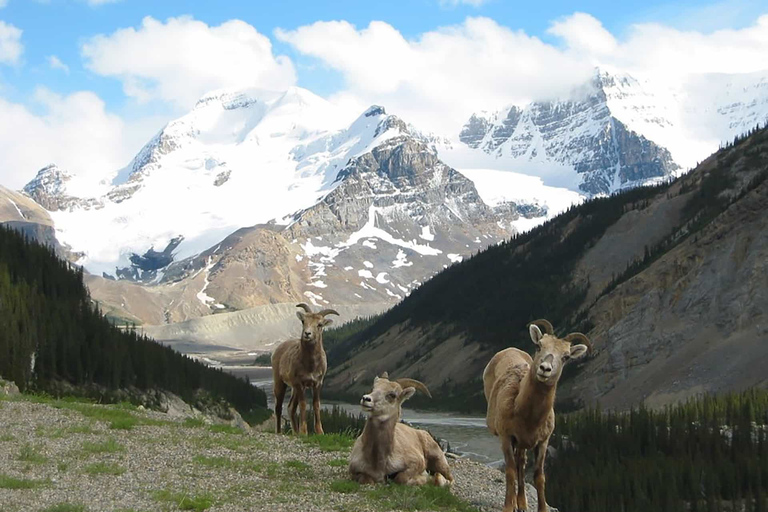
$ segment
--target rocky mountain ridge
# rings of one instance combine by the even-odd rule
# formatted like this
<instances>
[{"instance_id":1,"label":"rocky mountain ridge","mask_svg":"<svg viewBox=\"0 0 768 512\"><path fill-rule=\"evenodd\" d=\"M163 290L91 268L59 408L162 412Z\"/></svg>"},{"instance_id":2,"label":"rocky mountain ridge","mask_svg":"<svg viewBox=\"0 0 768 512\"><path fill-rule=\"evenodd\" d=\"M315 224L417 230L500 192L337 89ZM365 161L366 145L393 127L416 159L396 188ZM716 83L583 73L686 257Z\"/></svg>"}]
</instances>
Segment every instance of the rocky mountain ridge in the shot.
<instances>
[{"instance_id":1,"label":"rocky mountain ridge","mask_svg":"<svg viewBox=\"0 0 768 512\"><path fill-rule=\"evenodd\" d=\"M478 378L493 353L510 345L532 352L524 324L536 318L547 317L561 334L579 329L589 335L596 350L591 357L566 373L558 393L561 407L600 403L606 407L622 409L641 403L656 407L704 392L718 392L768 385L762 368L767 360L764 314L768 301L765 266L768 243L768 129L763 129L714 154L690 173L669 184L587 202L523 236L489 250L437 276L370 325L339 340L330 348L329 359L334 362L325 383L330 393L357 393L375 373L387 367L392 374L415 376L448 397L444 405L456 407L481 402L482 386Z\"/></svg>"}]
</instances>

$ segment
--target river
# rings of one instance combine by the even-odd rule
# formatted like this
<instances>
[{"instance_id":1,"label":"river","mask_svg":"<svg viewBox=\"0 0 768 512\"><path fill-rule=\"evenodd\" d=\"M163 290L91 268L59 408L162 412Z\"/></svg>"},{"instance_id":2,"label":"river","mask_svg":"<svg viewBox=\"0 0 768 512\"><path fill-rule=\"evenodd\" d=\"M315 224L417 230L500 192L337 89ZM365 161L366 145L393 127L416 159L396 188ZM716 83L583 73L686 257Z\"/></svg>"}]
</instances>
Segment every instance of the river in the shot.
<instances>
[{"instance_id":1,"label":"river","mask_svg":"<svg viewBox=\"0 0 768 512\"><path fill-rule=\"evenodd\" d=\"M484 416L473 416L450 413L418 410L403 407L403 419L416 426L426 428L438 438L446 439L450 444L451 448L476 461L488 464L500 461L502 457L498 439L490 434L487 429ZM271 372L270 368L241 367L236 368L223 368L239 376L248 375L251 383L266 392L270 409L274 406ZM339 406L348 412L356 415L361 412L360 405L327 400L322 402L323 407L329 409L335 405Z\"/></svg>"}]
</instances>

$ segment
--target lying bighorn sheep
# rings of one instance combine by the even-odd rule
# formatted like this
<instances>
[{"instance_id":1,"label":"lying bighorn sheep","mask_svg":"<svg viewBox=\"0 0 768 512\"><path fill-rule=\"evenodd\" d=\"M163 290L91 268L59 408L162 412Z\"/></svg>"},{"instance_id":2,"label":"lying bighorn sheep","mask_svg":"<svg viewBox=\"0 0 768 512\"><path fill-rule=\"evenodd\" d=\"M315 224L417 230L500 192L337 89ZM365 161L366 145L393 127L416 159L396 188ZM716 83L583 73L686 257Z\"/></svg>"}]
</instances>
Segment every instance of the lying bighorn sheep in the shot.
<instances>
[{"instance_id":1,"label":"lying bighorn sheep","mask_svg":"<svg viewBox=\"0 0 768 512\"><path fill-rule=\"evenodd\" d=\"M538 497L538 512L546 512L544 463L548 444L555 425L555 416L553 408L557 383L566 360L582 357L591 346L588 338L580 333L570 333L563 339L556 338L551 322L541 319L529 324L530 339L539 347L533 359L526 353L515 348L509 348L496 353L483 372L484 392L488 403L487 414L487 425L492 434L500 437L506 468L506 494L504 512L527 511L524 479L527 456L525 451L532 448L536 457L534 479ZM571 345L575 341L581 341L586 344ZM545 335L541 333L540 326L545 330Z\"/></svg>"},{"instance_id":2,"label":"lying bighorn sheep","mask_svg":"<svg viewBox=\"0 0 768 512\"><path fill-rule=\"evenodd\" d=\"M281 433L282 407L287 385L291 387L292 393L289 408L291 426L294 433L307 434L306 407L305 390L310 387L313 391L313 404L315 427L315 433L322 435L323 431L320 416L320 391L327 368L327 362L322 340L323 328L331 324L333 320L324 318L329 314L340 315L334 310L328 308L314 314L308 304L302 303L295 306L305 310L296 312L303 325L301 338L288 340L280 344L271 356L274 385L276 432ZM296 407L300 404L300 423L296 418Z\"/></svg>"},{"instance_id":3,"label":"lying bighorn sheep","mask_svg":"<svg viewBox=\"0 0 768 512\"><path fill-rule=\"evenodd\" d=\"M361 406L368 416L363 432L356 440L350 456L349 472L352 479L362 484L382 483L389 478L400 484L415 485L426 484L429 478L426 472L434 475L433 484L440 486L450 485L453 480L450 469L441 448L428 432L415 429L400 422L401 414L401 404L412 396L417 388L431 398L428 388L421 382L411 379L388 380L388 375L385 371L380 377L375 377L372 391L362 397Z\"/></svg>"}]
</instances>

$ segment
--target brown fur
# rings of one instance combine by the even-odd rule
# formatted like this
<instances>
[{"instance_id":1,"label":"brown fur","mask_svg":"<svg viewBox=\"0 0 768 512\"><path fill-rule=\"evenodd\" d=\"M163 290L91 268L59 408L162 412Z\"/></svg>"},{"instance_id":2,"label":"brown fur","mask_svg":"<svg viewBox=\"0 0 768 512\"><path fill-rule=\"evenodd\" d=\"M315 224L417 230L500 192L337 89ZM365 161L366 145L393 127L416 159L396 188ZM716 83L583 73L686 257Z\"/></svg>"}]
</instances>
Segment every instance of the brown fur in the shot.
<instances>
[{"instance_id":1,"label":"brown fur","mask_svg":"<svg viewBox=\"0 0 768 512\"><path fill-rule=\"evenodd\" d=\"M581 339L589 343L585 336L574 332L563 340L554 337L550 323L542 323L548 333L543 335L535 324L530 327L531 339L540 347L534 358L517 348L509 348L496 353L483 372L484 392L488 404L486 420L489 430L500 438L506 466L506 485L505 512L527 511L524 478L527 450L533 449L535 453L535 484L537 491L539 512L546 512L544 464L548 443L555 426L555 416L553 408L557 384L565 361L571 358L578 358L586 352L588 346L582 345L571 346L570 340Z\"/></svg>"},{"instance_id":2,"label":"brown fur","mask_svg":"<svg viewBox=\"0 0 768 512\"><path fill-rule=\"evenodd\" d=\"M384 483L389 476L397 483L409 485L422 485L430 481L439 486L450 485L453 480L446 458L440 447L428 432L412 428L400 422L402 403L414 394L416 387L409 387L404 388L398 381L389 381L386 373L375 379L372 392L364 396L361 404L369 416L362 433L355 442L350 457L349 473L352 479L363 484ZM428 392L423 384L416 383L417 387ZM427 473L433 475L431 480ZM408 383L415 382L403 379Z\"/></svg>"},{"instance_id":3,"label":"brown fur","mask_svg":"<svg viewBox=\"0 0 768 512\"><path fill-rule=\"evenodd\" d=\"M300 339L293 339L281 343L271 355L274 385L276 433L280 433L282 425L282 407L287 387L291 387L291 399L289 405L289 412L292 432L307 435L305 390L313 389L313 407L315 423L315 433L322 434L323 430L320 415L320 392L327 367L327 360L322 341L322 329L333 321L324 317L328 314L339 314L332 310L324 310L314 314L306 304L298 304L305 312L296 312L302 323L302 335ZM300 407L300 418L297 422L296 407Z\"/></svg>"}]
</instances>

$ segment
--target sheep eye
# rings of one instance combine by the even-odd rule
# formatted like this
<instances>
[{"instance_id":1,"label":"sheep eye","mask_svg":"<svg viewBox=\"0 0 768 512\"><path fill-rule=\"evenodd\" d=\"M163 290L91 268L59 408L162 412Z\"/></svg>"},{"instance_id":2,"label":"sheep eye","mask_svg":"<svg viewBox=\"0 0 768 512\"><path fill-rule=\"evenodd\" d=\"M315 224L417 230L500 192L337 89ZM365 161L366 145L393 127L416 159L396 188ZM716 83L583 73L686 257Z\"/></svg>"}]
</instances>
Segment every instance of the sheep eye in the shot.
<instances>
[{"instance_id":1,"label":"sheep eye","mask_svg":"<svg viewBox=\"0 0 768 512\"><path fill-rule=\"evenodd\" d=\"M566 361L569 360L571 356L569 354L565 354L566 355L563 355L562 359L564 360L562 361Z\"/></svg>"},{"instance_id":2,"label":"sheep eye","mask_svg":"<svg viewBox=\"0 0 768 512\"><path fill-rule=\"evenodd\" d=\"M397 396L396 393L392 392L390 392L389 394L388 392L387 398L390 400L394 400L396 397Z\"/></svg>"}]
</instances>

